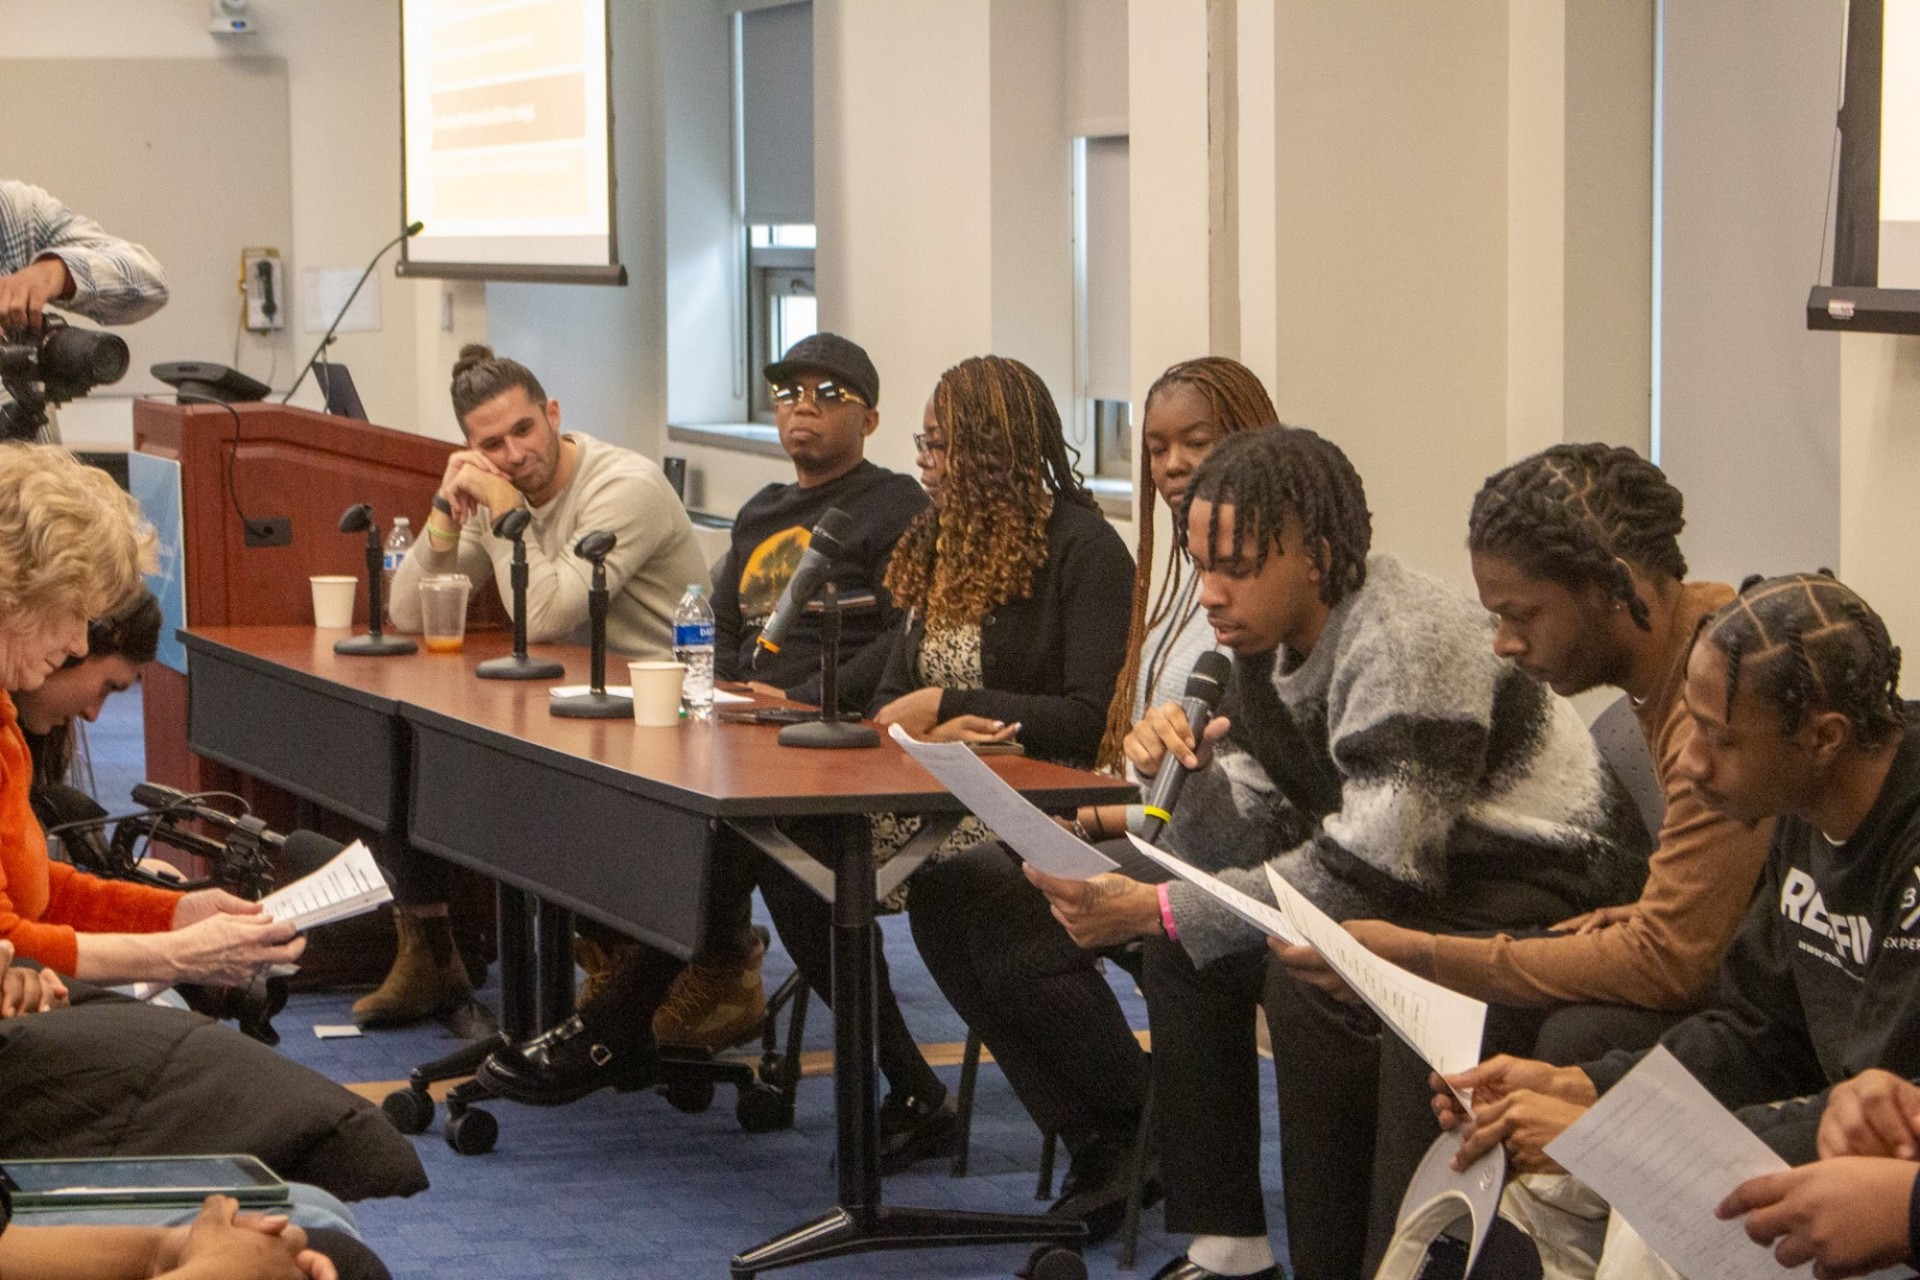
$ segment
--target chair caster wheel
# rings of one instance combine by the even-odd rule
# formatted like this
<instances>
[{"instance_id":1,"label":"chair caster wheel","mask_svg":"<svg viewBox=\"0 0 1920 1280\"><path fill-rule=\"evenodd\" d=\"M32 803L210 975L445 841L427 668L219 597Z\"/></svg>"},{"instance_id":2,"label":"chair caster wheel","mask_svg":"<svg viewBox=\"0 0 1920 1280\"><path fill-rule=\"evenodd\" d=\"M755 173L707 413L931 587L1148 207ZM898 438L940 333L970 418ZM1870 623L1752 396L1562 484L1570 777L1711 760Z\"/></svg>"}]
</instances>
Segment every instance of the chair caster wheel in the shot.
<instances>
[{"instance_id":1,"label":"chair caster wheel","mask_svg":"<svg viewBox=\"0 0 1920 1280\"><path fill-rule=\"evenodd\" d=\"M716 1089L713 1079L698 1077L675 1078L662 1087L662 1091L670 1104L677 1110L687 1113L700 1113L708 1109L714 1100Z\"/></svg>"},{"instance_id":2,"label":"chair caster wheel","mask_svg":"<svg viewBox=\"0 0 1920 1280\"><path fill-rule=\"evenodd\" d=\"M450 1118L445 1127L445 1138L449 1146L457 1153L464 1155L481 1155L489 1152L494 1148L498 1135L498 1122L489 1112L470 1108Z\"/></svg>"},{"instance_id":3,"label":"chair caster wheel","mask_svg":"<svg viewBox=\"0 0 1920 1280\"><path fill-rule=\"evenodd\" d=\"M740 1088L736 1108L736 1117L741 1128L748 1133L764 1133L791 1126L792 1110L782 1092L767 1085L756 1084Z\"/></svg>"},{"instance_id":4,"label":"chair caster wheel","mask_svg":"<svg viewBox=\"0 0 1920 1280\"><path fill-rule=\"evenodd\" d=\"M434 1113L435 1105L430 1095L423 1091L407 1087L390 1093L382 1102L382 1111L398 1131L409 1135L423 1133L430 1126Z\"/></svg>"},{"instance_id":5,"label":"chair caster wheel","mask_svg":"<svg viewBox=\"0 0 1920 1280\"><path fill-rule=\"evenodd\" d=\"M1087 1280L1088 1272L1084 1261L1079 1253L1071 1249L1051 1244L1043 1244L1034 1250L1025 1266L1017 1275L1027 1280Z\"/></svg>"}]
</instances>

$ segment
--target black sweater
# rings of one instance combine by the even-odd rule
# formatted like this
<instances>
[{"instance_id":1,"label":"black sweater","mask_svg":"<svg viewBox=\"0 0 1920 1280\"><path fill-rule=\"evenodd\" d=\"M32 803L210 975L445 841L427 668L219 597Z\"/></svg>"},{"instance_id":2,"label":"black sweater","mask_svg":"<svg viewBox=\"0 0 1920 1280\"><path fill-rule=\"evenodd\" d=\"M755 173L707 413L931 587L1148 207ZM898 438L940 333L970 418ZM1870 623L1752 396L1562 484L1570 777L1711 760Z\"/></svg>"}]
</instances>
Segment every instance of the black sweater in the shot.
<instances>
[{"instance_id":1,"label":"black sweater","mask_svg":"<svg viewBox=\"0 0 1920 1280\"><path fill-rule=\"evenodd\" d=\"M1034 574L1030 595L998 605L981 624L982 689L946 689L938 713L940 721L970 714L1022 725L1018 740L1036 757L1084 766L1093 764L1126 651L1134 565L1124 541L1096 510L1059 498L1047 525L1047 560ZM925 620L909 612L883 639L842 669L841 705L873 714L895 698L924 686L917 673ZM795 698L818 700L817 680Z\"/></svg>"},{"instance_id":2,"label":"black sweater","mask_svg":"<svg viewBox=\"0 0 1920 1280\"><path fill-rule=\"evenodd\" d=\"M1920 1075L1920 704L1908 703L1908 729L1879 795L1859 829L1837 849L1806 820L1779 818L1755 898L1722 967L1716 1004L1672 1027L1661 1040L1725 1106L1747 1110L1741 1118L1790 1163L1809 1162L1829 1086L1875 1066L1909 1077ZM1642 1055L1617 1052L1583 1067L1601 1093L1615 1084ZM1763 1106L1793 1098L1787 1106Z\"/></svg>"},{"instance_id":3,"label":"black sweater","mask_svg":"<svg viewBox=\"0 0 1920 1280\"><path fill-rule=\"evenodd\" d=\"M880 599L879 609L843 613L841 647L842 663L850 661L891 626L896 617L880 581L900 533L929 502L916 480L863 461L849 473L826 484L807 488L792 483L767 486L745 504L735 519L729 551L715 575L715 678L726 680L757 679L787 690L818 680L820 643L818 614L801 616L777 655L767 654L758 668L753 665L755 643L810 542L811 530L828 508L840 508L853 524L842 556L834 563L829 579L841 594L872 589Z\"/></svg>"}]
</instances>

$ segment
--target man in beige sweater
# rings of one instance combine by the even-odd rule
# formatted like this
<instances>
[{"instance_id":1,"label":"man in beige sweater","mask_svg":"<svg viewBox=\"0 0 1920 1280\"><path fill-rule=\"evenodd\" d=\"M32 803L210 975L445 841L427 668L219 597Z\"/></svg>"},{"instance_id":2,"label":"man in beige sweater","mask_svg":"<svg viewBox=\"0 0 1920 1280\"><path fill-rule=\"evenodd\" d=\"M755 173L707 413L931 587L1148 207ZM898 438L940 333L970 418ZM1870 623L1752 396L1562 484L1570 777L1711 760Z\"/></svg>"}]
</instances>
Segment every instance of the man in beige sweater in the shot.
<instances>
[{"instance_id":1,"label":"man in beige sweater","mask_svg":"<svg viewBox=\"0 0 1920 1280\"><path fill-rule=\"evenodd\" d=\"M561 434L560 408L525 367L471 343L454 367L451 396L469 448L451 454L425 530L395 576L391 610L399 630L420 629L419 580L426 574L464 572L477 589L495 577L507 606L512 543L491 533L492 521L515 507L526 506L533 516L525 535L528 565L527 630L530 642L586 644L591 565L573 554L574 543L587 532L606 529L617 536L605 563L610 596L607 626L608 650L637 659L671 656L673 610L688 584L708 582L708 570L684 508L658 464L639 454L576 433Z\"/></svg>"},{"instance_id":2,"label":"man in beige sweater","mask_svg":"<svg viewBox=\"0 0 1920 1280\"><path fill-rule=\"evenodd\" d=\"M498 516L523 505L532 515L524 535L528 574L526 622L530 642L587 644L591 566L572 551L586 532L609 530L617 539L604 561L609 595L606 636L609 651L638 659L671 657L673 612L688 584L708 582L709 573L685 509L658 465L642 455L561 428L560 407L525 366L470 343L455 364L451 387L453 406L469 447L451 454L424 531L395 574L390 608L397 630L418 631L421 623L419 584L426 574L465 573L478 589L494 578L509 609L512 541L492 534ZM446 864L396 842L379 851L394 889L399 946L394 966L380 987L354 1004L353 1017L360 1026L395 1025L457 1010L471 996L470 978L453 944L448 918Z\"/></svg>"}]
</instances>

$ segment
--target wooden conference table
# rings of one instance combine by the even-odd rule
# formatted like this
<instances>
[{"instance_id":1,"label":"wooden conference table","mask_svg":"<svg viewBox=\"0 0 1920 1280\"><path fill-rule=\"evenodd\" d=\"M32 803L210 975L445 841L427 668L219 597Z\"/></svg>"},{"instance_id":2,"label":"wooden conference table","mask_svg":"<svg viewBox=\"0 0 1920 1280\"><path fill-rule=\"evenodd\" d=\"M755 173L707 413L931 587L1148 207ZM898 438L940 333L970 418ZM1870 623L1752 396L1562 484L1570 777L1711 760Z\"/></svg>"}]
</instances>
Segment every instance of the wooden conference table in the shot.
<instances>
[{"instance_id":1,"label":"wooden conference table","mask_svg":"<svg viewBox=\"0 0 1920 1280\"><path fill-rule=\"evenodd\" d=\"M806 851L831 871L831 878L782 859L832 898L838 1203L820 1217L732 1259L734 1276L873 1249L993 1242L1075 1241L1080 1227L1044 1218L889 1206L881 1203L878 1151L874 970L876 880L866 813L956 814L960 803L889 740L872 750L818 751L780 747L773 727L713 723L654 729L623 720L562 720L547 713L548 683L480 680L472 667L511 650L506 633L473 634L462 654L369 658L336 656L331 645L344 633L303 627L216 627L181 633L190 655L188 743L193 750L495 879L554 908L577 911L685 958L704 934L710 847L722 822L780 856L776 819L814 817L824 843ZM537 958L528 932L508 929L513 912L502 905L502 1023L512 1034L544 1022L571 1000L572 958L544 928ZM993 757L994 769L1041 807L1058 810L1131 798L1134 788L1116 780L1019 757ZM535 653L566 664L564 683L585 683L588 655L576 649L535 645Z\"/></svg>"}]
</instances>

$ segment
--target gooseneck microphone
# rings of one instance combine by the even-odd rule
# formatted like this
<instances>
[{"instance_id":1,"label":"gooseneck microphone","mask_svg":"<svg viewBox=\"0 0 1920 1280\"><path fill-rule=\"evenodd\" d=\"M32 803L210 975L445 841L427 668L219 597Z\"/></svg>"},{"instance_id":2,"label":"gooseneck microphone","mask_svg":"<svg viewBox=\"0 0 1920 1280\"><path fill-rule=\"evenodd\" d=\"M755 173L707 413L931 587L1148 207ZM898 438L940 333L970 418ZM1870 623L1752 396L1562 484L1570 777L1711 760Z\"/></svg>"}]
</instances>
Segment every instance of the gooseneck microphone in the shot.
<instances>
[{"instance_id":1,"label":"gooseneck microphone","mask_svg":"<svg viewBox=\"0 0 1920 1280\"><path fill-rule=\"evenodd\" d=\"M304 382L305 378L333 341L337 328L381 258L398 244L424 230L424 222L416 221L407 225L400 234L380 248L372 258L293 384L283 397L281 403L288 403Z\"/></svg>"},{"instance_id":2,"label":"gooseneck microphone","mask_svg":"<svg viewBox=\"0 0 1920 1280\"><path fill-rule=\"evenodd\" d=\"M369 628L367 634L340 640L333 645L336 653L349 656L395 656L415 653L418 645L409 638L382 635L383 593L383 551L379 529L372 504L360 503L349 507L340 517L339 528L342 533L365 532L369 604Z\"/></svg>"},{"instance_id":3,"label":"gooseneck microphone","mask_svg":"<svg viewBox=\"0 0 1920 1280\"><path fill-rule=\"evenodd\" d=\"M510 574L514 650L510 656L481 662L474 670L478 678L518 680L553 678L564 674L564 667L556 661L531 659L527 652L526 599L529 575L524 536L532 517L525 507L517 507L502 514L492 525L494 536L510 540L512 547Z\"/></svg>"},{"instance_id":4,"label":"gooseneck microphone","mask_svg":"<svg viewBox=\"0 0 1920 1280\"><path fill-rule=\"evenodd\" d=\"M606 648L606 622L609 604L609 595L604 560L617 544L613 531L597 530L586 533L575 544L574 553L592 565L591 585L588 593L590 645L589 689L586 693L550 696L549 713L562 718L606 719L629 717L633 709L631 697L609 693L605 684Z\"/></svg>"},{"instance_id":5,"label":"gooseneck microphone","mask_svg":"<svg viewBox=\"0 0 1920 1280\"><path fill-rule=\"evenodd\" d=\"M1185 686L1180 702L1197 745L1217 710L1232 668L1230 657L1217 650L1211 650L1201 655L1194 665ZM1146 840L1156 842L1170 817L1189 769L1169 754L1152 781L1143 805L1146 815Z\"/></svg>"},{"instance_id":6,"label":"gooseneck microphone","mask_svg":"<svg viewBox=\"0 0 1920 1280\"><path fill-rule=\"evenodd\" d=\"M809 545L788 581L774 612L757 637L753 654L753 665L757 667L765 653L777 654L792 628L822 585L835 560L841 555L852 524L851 518L841 509L831 508L824 512L811 532Z\"/></svg>"}]
</instances>

